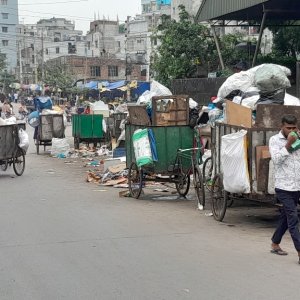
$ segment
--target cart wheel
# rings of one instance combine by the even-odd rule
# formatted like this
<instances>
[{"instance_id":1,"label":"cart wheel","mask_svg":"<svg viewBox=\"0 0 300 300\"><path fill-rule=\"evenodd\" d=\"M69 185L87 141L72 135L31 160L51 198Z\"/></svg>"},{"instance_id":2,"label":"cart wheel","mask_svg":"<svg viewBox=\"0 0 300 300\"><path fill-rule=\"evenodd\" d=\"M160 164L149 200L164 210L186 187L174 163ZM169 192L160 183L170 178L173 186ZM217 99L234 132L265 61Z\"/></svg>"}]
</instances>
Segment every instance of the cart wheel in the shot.
<instances>
[{"instance_id":1,"label":"cart wheel","mask_svg":"<svg viewBox=\"0 0 300 300\"><path fill-rule=\"evenodd\" d=\"M190 185L190 176L186 174L182 173L181 172L178 176L178 182L176 184L176 189L180 196L185 197L188 193Z\"/></svg>"},{"instance_id":2,"label":"cart wheel","mask_svg":"<svg viewBox=\"0 0 300 300\"><path fill-rule=\"evenodd\" d=\"M194 169L194 174L193 179L196 195L198 202L198 206L201 205L204 209L205 203L205 191L203 177L200 169L198 165L196 165Z\"/></svg>"},{"instance_id":3,"label":"cart wheel","mask_svg":"<svg viewBox=\"0 0 300 300\"><path fill-rule=\"evenodd\" d=\"M18 148L14 158L13 161L13 168L16 175L21 176L23 173L25 169L25 156L24 151L20 148Z\"/></svg>"},{"instance_id":4,"label":"cart wheel","mask_svg":"<svg viewBox=\"0 0 300 300\"><path fill-rule=\"evenodd\" d=\"M212 157L208 157L204 162L203 167L203 181L205 185L208 189L210 189L212 180L213 168Z\"/></svg>"},{"instance_id":5,"label":"cart wheel","mask_svg":"<svg viewBox=\"0 0 300 300\"><path fill-rule=\"evenodd\" d=\"M4 161L2 161L0 167L1 165L1 170L4 171L6 171L8 167L8 161L6 160Z\"/></svg>"},{"instance_id":6,"label":"cart wheel","mask_svg":"<svg viewBox=\"0 0 300 300\"><path fill-rule=\"evenodd\" d=\"M222 175L218 174L216 174L212 182L211 190L212 206L212 210L214 218L218 221L222 221L225 215L227 206L228 192L224 191L223 184L223 180Z\"/></svg>"},{"instance_id":7,"label":"cart wheel","mask_svg":"<svg viewBox=\"0 0 300 300\"><path fill-rule=\"evenodd\" d=\"M79 138L75 137L74 138L74 147L75 149L79 149L80 145L80 143Z\"/></svg>"},{"instance_id":8,"label":"cart wheel","mask_svg":"<svg viewBox=\"0 0 300 300\"><path fill-rule=\"evenodd\" d=\"M234 202L234 200L228 197L227 200L227 208L233 207L232 206Z\"/></svg>"},{"instance_id":9,"label":"cart wheel","mask_svg":"<svg viewBox=\"0 0 300 300\"><path fill-rule=\"evenodd\" d=\"M142 189L142 170L139 170L137 164L134 162L132 162L129 169L128 178L129 189L131 196L137 199L138 199L141 193Z\"/></svg>"}]
</instances>

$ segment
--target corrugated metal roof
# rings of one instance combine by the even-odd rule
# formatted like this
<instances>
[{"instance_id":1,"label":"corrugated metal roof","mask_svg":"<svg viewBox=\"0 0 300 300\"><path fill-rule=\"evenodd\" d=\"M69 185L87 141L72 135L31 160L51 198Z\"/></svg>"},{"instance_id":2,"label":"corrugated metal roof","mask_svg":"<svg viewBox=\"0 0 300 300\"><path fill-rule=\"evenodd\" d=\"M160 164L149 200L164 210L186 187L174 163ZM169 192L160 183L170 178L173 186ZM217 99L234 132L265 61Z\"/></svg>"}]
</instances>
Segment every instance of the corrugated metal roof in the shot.
<instances>
[{"instance_id":1,"label":"corrugated metal roof","mask_svg":"<svg viewBox=\"0 0 300 300\"><path fill-rule=\"evenodd\" d=\"M198 22L210 20L261 20L263 12L263 3L266 10L272 10L273 12L268 14L268 19L295 20L300 20L300 0L204 0L202 3L196 16L196 19Z\"/></svg>"},{"instance_id":2,"label":"corrugated metal roof","mask_svg":"<svg viewBox=\"0 0 300 300\"><path fill-rule=\"evenodd\" d=\"M227 1L221 0L204 0L197 14L197 19L199 22L204 21L215 19L217 19L224 15L226 15L234 12L252 7L262 3L268 2L270 0L225 0Z\"/></svg>"}]
</instances>

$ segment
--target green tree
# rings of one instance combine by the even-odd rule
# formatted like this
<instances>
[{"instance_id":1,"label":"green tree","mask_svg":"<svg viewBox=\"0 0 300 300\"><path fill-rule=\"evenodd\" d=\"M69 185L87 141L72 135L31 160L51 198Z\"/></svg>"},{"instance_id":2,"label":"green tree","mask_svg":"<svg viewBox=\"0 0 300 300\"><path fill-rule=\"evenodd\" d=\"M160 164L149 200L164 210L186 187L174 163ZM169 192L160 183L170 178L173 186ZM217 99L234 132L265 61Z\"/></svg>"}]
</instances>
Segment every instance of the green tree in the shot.
<instances>
[{"instance_id":1,"label":"green tree","mask_svg":"<svg viewBox=\"0 0 300 300\"><path fill-rule=\"evenodd\" d=\"M72 74L70 74L66 65L46 65L45 67L45 71L44 82L54 88L59 89L64 93L70 88L72 87L73 83Z\"/></svg>"},{"instance_id":2,"label":"green tree","mask_svg":"<svg viewBox=\"0 0 300 300\"><path fill-rule=\"evenodd\" d=\"M0 52L0 71L4 70L6 66L6 59L5 54L1 53L1 50Z\"/></svg>"},{"instance_id":3,"label":"green tree","mask_svg":"<svg viewBox=\"0 0 300 300\"><path fill-rule=\"evenodd\" d=\"M9 86L13 83L17 81L16 80L15 76L7 72L6 68L5 70L0 71L0 88L2 93L9 93L7 92L11 89L10 88Z\"/></svg>"},{"instance_id":4,"label":"green tree","mask_svg":"<svg viewBox=\"0 0 300 300\"><path fill-rule=\"evenodd\" d=\"M292 24L289 22L285 22L284 26L273 26L269 28L272 32L274 36L274 40L273 51L276 54L280 56L284 56L291 57L295 60L298 60L297 59L300 49L300 21L297 21ZM299 25L299 26L294 26L295 25ZM293 25L293 26L289 26L289 25Z\"/></svg>"},{"instance_id":5,"label":"green tree","mask_svg":"<svg viewBox=\"0 0 300 300\"><path fill-rule=\"evenodd\" d=\"M161 23L158 27L158 31L153 35L153 39L157 38L161 42L156 52L153 56L152 65L152 69L154 72L154 77L163 84L170 86L171 79L197 77L197 72L201 67L207 70L210 59L211 51L209 50L215 46L211 38L209 38L209 30L203 25L193 23L190 18L183 5L179 6L180 11L179 16L180 19L178 23L166 16L162 16Z\"/></svg>"}]
</instances>

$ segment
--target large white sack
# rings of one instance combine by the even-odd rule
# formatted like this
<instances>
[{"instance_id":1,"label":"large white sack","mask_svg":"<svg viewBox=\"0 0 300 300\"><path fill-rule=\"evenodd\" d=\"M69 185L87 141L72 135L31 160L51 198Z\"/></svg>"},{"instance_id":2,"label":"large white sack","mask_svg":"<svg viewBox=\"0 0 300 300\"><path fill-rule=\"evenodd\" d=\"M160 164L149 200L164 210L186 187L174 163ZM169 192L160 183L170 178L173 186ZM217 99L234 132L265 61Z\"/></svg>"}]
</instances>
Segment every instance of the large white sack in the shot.
<instances>
[{"instance_id":1,"label":"large white sack","mask_svg":"<svg viewBox=\"0 0 300 300\"><path fill-rule=\"evenodd\" d=\"M26 153L29 147L29 138L27 132L25 131L21 128L18 133L19 139L19 147L23 149Z\"/></svg>"},{"instance_id":2,"label":"large white sack","mask_svg":"<svg viewBox=\"0 0 300 300\"><path fill-rule=\"evenodd\" d=\"M137 165L139 167L153 163L151 147L150 142L148 135L148 129L139 129L134 132L134 133L132 137L135 156Z\"/></svg>"},{"instance_id":3,"label":"large white sack","mask_svg":"<svg viewBox=\"0 0 300 300\"><path fill-rule=\"evenodd\" d=\"M300 102L299 98L293 96L287 93L285 93L284 104L285 105L300 106Z\"/></svg>"},{"instance_id":4,"label":"large white sack","mask_svg":"<svg viewBox=\"0 0 300 300\"><path fill-rule=\"evenodd\" d=\"M255 85L259 88L261 92L267 92L267 93L276 91L280 89L285 89L291 87L291 85L289 79L288 79L286 74L283 69L279 66L274 64L265 64L265 65L258 69L255 73Z\"/></svg>"},{"instance_id":5,"label":"large white sack","mask_svg":"<svg viewBox=\"0 0 300 300\"><path fill-rule=\"evenodd\" d=\"M254 82L254 78L253 74L247 71L242 71L234 74L227 78L227 79L222 85L219 89L217 96L218 98L222 98L223 99L234 90L242 90L240 91L245 92L252 86Z\"/></svg>"},{"instance_id":6,"label":"large white sack","mask_svg":"<svg viewBox=\"0 0 300 300\"><path fill-rule=\"evenodd\" d=\"M151 82L150 91L150 92L156 96L163 96L172 95L172 93L169 89L158 82L154 80Z\"/></svg>"},{"instance_id":7,"label":"large white sack","mask_svg":"<svg viewBox=\"0 0 300 300\"><path fill-rule=\"evenodd\" d=\"M221 161L223 172L223 180L224 190L231 193L250 193L250 183L248 169L247 159L246 138L247 130L241 130L241 131L223 136L221 142Z\"/></svg>"},{"instance_id":8,"label":"large white sack","mask_svg":"<svg viewBox=\"0 0 300 300\"><path fill-rule=\"evenodd\" d=\"M52 138L52 142L51 153L52 156L64 155L66 156L69 154L70 150L70 146L66 138Z\"/></svg>"}]
</instances>

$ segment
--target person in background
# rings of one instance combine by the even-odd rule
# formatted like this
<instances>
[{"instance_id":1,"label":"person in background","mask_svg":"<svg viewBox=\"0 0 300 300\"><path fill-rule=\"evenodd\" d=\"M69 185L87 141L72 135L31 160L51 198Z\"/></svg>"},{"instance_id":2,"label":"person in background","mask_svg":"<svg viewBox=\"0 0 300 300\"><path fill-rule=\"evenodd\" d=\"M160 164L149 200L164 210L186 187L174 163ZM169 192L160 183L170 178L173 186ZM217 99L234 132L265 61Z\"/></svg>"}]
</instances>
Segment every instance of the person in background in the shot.
<instances>
[{"instance_id":1,"label":"person in background","mask_svg":"<svg viewBox=\"0 0 300 300\"><path fill-rule=\"evenodd\" d=\"M275 171L275 190L278 201L282 206L278 225L272 237L271 252L278 255L287 255L288 253L280 248L280 244L283 236L288 229L294 244L294 246L298 254L298 261L300 265L300 234L298 226L299 222L297 211L297 206L300 196L300 150L294 150L292 146L298 138L297 118L292 115L287 115L282 118L281 131L276 135L271 137L269 143L269 148Z\"/></svg>"},{"instance_id":2,"label":"person in background","mask_svg":"<svg viewBox=\"0 0 300 300\"><path fill-rule=\"evenodd\" d=\"M90 114L91 112L90 105L87 105L84 111L84 114Z\"/></svg>"}]
</instances>

